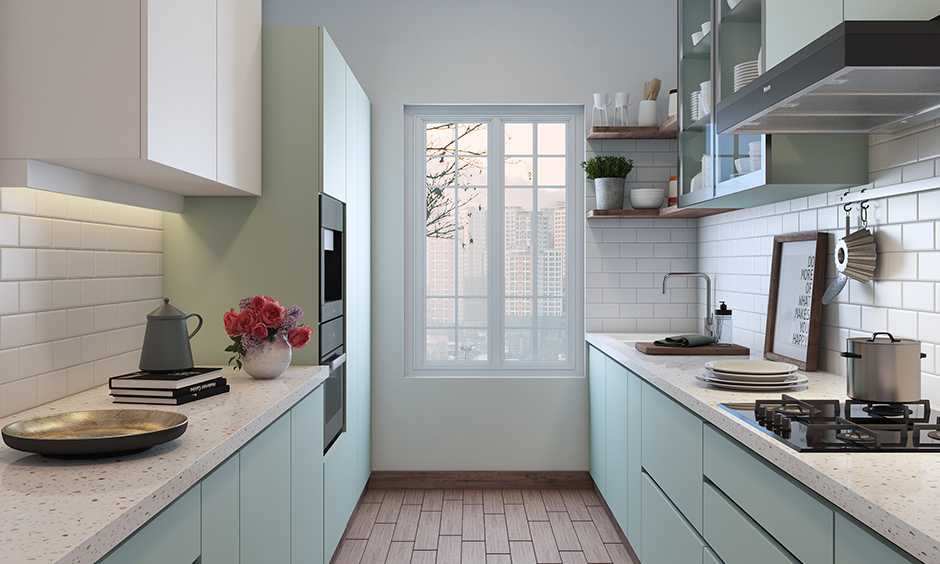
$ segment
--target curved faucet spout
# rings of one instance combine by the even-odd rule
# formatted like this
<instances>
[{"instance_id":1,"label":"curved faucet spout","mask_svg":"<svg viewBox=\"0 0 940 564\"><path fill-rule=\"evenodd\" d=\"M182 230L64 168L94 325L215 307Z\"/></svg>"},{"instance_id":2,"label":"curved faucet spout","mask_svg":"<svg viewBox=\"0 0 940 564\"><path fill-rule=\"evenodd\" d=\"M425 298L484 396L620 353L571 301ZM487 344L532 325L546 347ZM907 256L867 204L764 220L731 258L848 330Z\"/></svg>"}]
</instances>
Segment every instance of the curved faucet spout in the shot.
<instances>
[{"instance_id":1,"label":"curved faucet spout","mask_svg":"<svg viewBox=\"0 0 940 564\"><path fill-rule=\"evenodd\" d=\"M699 277L704 279L706 283L706 314L704 320L704 331L706 336L714 336L713 327L713 321L711 301L711 280L707 274L695 272L672 272L665 275L663 279L663 294L666 294L666 282L671 276L692 277Z\"/></svg>"}]
</instances>

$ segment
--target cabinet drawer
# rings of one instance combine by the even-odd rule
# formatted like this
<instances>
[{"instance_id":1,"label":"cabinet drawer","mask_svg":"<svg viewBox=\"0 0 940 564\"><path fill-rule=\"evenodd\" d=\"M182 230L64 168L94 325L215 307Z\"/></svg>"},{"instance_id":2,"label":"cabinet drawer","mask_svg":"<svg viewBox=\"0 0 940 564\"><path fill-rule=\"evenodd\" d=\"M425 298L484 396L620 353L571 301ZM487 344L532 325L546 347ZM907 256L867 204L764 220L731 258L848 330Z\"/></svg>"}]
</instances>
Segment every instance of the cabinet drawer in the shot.
<instances>
[{"instance_id":1,"label":"cabinet drawer","mask_svg":"<svg viewBox=\"0 0 940 564\"><path fill-rule=\"evenodd\" d=\"M725 564L752 564L758 560L763 564L800 564L788 552L720 492L707 482L704 487L705 539ZM822 561L808 560L813 563Z\"/></svg>"},{"instance_id":2,"label":"cabinet drawer","mask_svg":"<svg viewBox=\"0 0 940 564\"><path fill-rule=\"evenodd\" d=\"M823 564L832 562L833 546L833 511L786 475L750 453L712 427L706 425L704 433L704 475L801 561Z\"/></svg>"},{"instance_id":3,"label":"cabinet drawer","mask_svg":"<svg viewBox=\"0 0 940 564\"><path fill-rule=\"evenodd\" d=\"M702 521L702 420L648 384L644 383L642 387L643 416L642 420L641 457L643 467L695 528L701 532Z\"/></svg>"},{"instance_id":4,"label":"cabinet drawer","mask_svg":"<svg viewBox=\"0 0 940 564\"><path fill-rule=\"evenodd\" d=\"M917 560L881 538L875 533L857 524L851 519L837 513L835 517L835 564L898 564L919 562Z\"/></svg>"},{"instance_id":5,"label":"cabinet drawer","mask_svg":"<svg viewBox=\"0 0 940 564\"><path fill-rule=\"evenodd\" d=\"M652 479L644 472L641 477L642 503L642 550L641 559L643 564L669 564L690 563L702 561L705 544L695 530Z\"/></svg>"},{"instance_id":6,"label":"cabinet drawer","mask_svg":"<svg viewBox=\"0 0 940 564\"><path fill-rule=\"evenodd\" d=\"M607 358L597 349L589 346L588 351L589 397L589 426L590 430L589 443L589 461L590 473L597 487L603 496L607 498L606 469L606 366Z\"/></svg>"}]
</instances>

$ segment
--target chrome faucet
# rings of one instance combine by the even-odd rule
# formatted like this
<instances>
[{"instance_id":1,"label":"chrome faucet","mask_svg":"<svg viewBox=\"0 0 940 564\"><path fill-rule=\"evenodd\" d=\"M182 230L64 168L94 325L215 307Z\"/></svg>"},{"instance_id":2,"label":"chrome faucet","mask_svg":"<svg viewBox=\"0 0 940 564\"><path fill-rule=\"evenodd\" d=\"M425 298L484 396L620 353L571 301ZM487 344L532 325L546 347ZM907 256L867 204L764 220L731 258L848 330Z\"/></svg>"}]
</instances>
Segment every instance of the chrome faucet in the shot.
<instances>
[{"instance_id":1,"label":"chrome faucet","mask_svg":"<svg viewBox=\"0 0 940 564\"><path fill-rule=\"evenodd\" d=\"M665 296L666 290L666 282L671 276L694 277L699 277L704 278L706 285L706 314L704 320L704 332L706 336L714 336L713 325L713 317L711 299L711 282L709 276L703 273L685 272L675 272L673 273L668 273L664 276L663 283L663 293Z\"/></svg>"}]
</instances>

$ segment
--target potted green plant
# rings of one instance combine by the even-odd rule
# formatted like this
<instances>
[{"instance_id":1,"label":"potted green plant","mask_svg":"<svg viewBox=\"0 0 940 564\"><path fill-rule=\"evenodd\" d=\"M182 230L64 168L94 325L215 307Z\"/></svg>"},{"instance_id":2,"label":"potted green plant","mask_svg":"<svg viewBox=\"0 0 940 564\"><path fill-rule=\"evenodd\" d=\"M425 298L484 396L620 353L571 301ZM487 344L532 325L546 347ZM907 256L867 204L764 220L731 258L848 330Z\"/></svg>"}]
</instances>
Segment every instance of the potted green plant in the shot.
<instances>
[{"instance_id":1,"label":"potted green plant","mask_svg":"<svg viewBox=\"0 0 940 564\"><path fill-rule=\"evenodd\" d=\"M595 191L597 199L597 209L610 210L623 209L624 195L624 184L626 176L630 173L633 167L633 160L620 156L595 156L579 164L585 170L588 180L595 180Z\"/></svg>"}]
</instances>

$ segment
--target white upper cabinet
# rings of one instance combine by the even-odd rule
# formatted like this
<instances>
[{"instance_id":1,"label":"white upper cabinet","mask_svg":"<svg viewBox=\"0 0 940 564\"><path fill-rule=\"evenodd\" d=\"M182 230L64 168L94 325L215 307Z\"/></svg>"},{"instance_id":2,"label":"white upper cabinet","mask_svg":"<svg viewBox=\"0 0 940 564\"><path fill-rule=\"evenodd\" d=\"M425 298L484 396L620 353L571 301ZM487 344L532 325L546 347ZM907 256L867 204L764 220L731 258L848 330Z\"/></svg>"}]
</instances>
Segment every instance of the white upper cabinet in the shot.
<instances>
[{"instance_id":1,"label":"white upper cabinet","mask_svg":"<svg viewBox=\"0 0 940 564\"><path fill-rule=\"evenodd\" d=\"M322 77L320 82L322 90L322 122L324 143L323 147L322 188L323 192L341 201L346 202L347 102L347 66L340 52L325 30L321 28Z\"/></svg>"},{"instance_id":2,"label":"white upper cabinet","mask_svg":"<svg viewBox=\"0 0 940 564\"><path fill-rule=\"evenodd\" d=\"M32 159L182 195L258 195L261 190L261 0L34 0L0 0L0 159Z\"/></svg>"}]
</instances>

